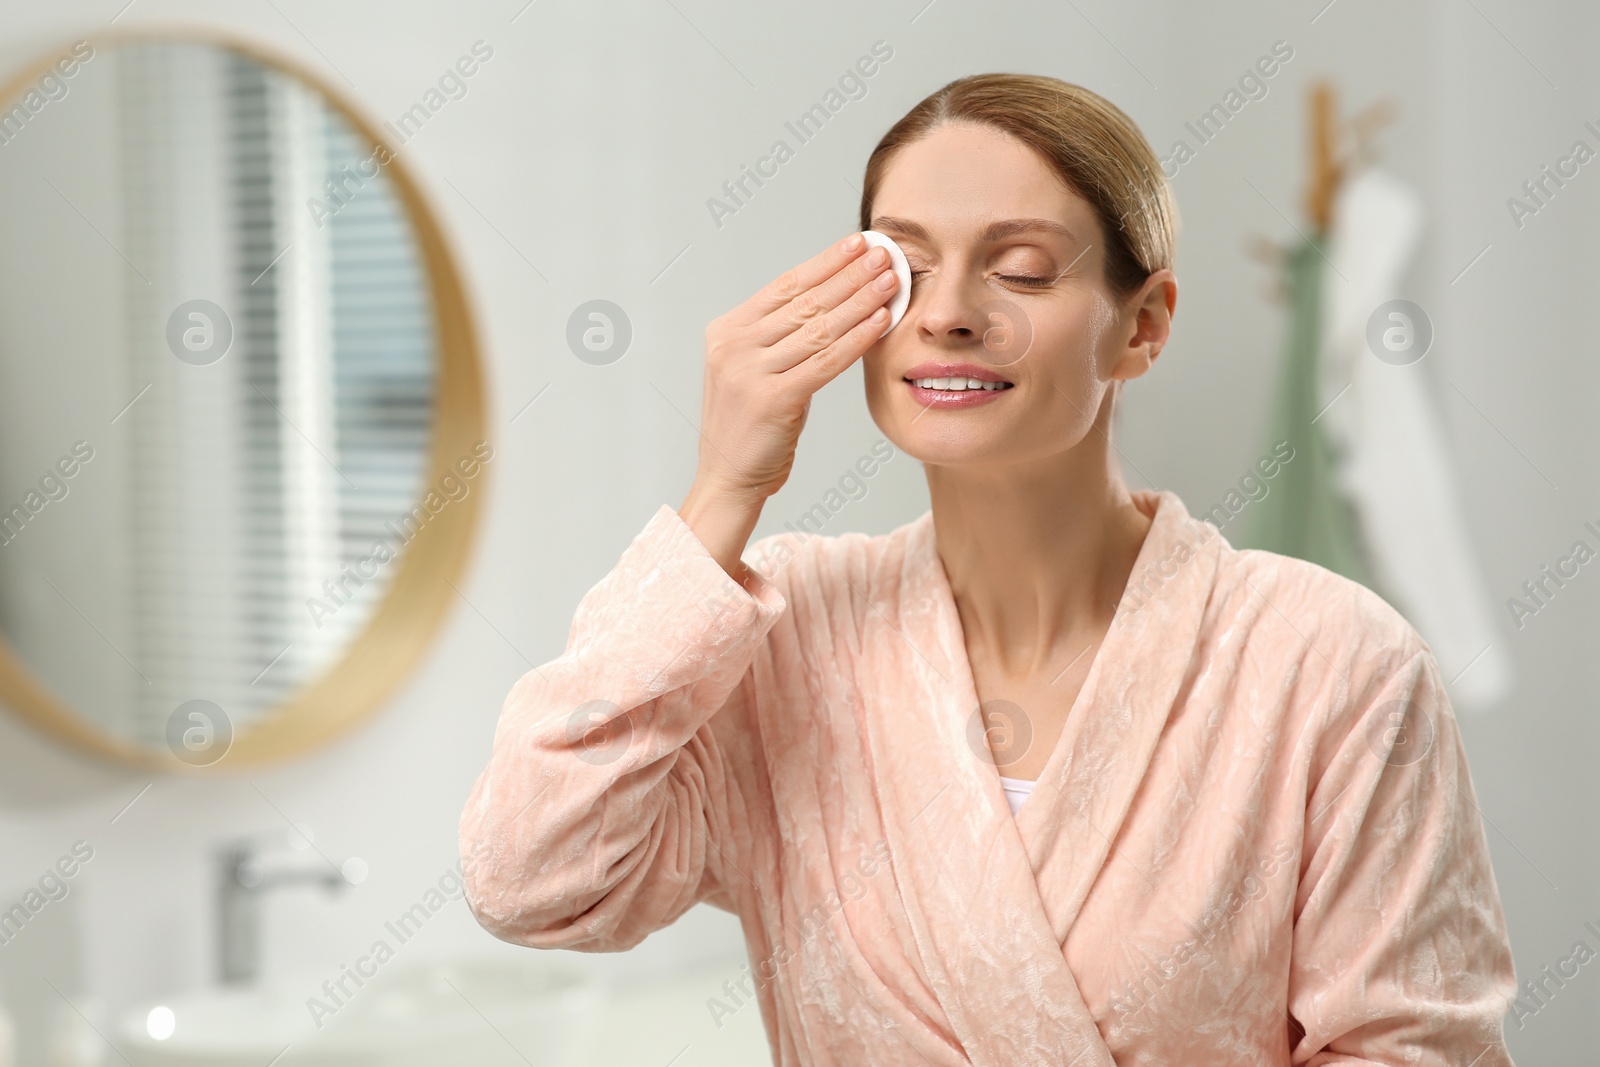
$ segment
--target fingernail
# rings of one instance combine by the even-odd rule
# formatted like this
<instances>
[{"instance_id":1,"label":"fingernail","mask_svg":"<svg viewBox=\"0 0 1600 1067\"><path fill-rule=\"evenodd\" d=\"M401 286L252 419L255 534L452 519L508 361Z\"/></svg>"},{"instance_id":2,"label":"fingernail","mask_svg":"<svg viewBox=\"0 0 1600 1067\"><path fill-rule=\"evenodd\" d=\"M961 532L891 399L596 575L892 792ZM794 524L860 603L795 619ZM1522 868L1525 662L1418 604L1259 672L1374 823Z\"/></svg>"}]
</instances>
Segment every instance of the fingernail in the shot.
<instances>
[{"instance_id":1,"label":"fingernail","mask_svg":"<svg viewBox=\"0 0 1600 1067\"><path fill-rule=\"evenodd\" d=\"M859 231L845 239L842 246L843 251L849 252L858 250L864 242L864 237Z\"/></svg>"},{"instance_id":2,"label":"fingernail","mask_svg":"<svg viewBox=\"0 0 1600 1067\"><path fill-rule=\"evenodd\" d=\"M867 258L867 264L872 267L880 267L886 265L890 260L889 254L883 247L879 246L874 248Z\"/></svg>"},{"instance_id":3,"label":"fingernail","mask_svg":"<svg viewBox=\"0 0 1600 1067\"><path fill-rule=\"evenodd\" d=\"M893 287L897 279L896 274L892 271L886 271L873 282L876 288L882 290L887 290Z\"/></svg>"}]
</instances>

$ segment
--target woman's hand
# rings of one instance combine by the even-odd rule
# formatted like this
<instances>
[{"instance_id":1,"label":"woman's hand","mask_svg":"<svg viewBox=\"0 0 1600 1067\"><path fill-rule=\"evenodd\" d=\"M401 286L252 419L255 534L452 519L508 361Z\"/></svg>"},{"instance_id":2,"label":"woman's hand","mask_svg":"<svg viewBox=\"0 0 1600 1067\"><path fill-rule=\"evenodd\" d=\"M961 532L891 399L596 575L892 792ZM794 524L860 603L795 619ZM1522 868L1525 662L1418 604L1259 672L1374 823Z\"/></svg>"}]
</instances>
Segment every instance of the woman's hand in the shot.
<instances>
[{"instance_id":1,"label":"woman's hand","mask_svg":"<svg viewBox=\"0 0 1600 1067\"><path fill-rule=\"evenodd\" d=\"M788 477L813 394L852 364L879 339L889 318L886 306L898 284L885 249L870 248L857 232L777 278L741 304L711 322L706 329L706 370L698 472L679 514L734 579L745 578L740 558L766 499L779 490Z\"/></svg>"}]
</instances>

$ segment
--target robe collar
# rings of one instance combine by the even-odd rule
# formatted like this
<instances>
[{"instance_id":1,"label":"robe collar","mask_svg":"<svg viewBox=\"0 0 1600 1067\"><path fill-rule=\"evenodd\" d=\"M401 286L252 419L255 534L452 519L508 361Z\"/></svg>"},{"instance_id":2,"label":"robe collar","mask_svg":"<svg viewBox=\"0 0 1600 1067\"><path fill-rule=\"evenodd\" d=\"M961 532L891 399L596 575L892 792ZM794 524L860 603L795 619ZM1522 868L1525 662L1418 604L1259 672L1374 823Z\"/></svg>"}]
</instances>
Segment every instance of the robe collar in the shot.
<instances>
[{"instance_id":1,"label":"robe collar","mask_svg":"<svg viewBox=\"0 0 1600 1067\"><path fill-rule=\"evenodd\" d=\"M935 543L931 510L906 526L900 574L882 577L899 588L899 620L884 639L914 691L895 694L900 706L867 716L868 742L897 884L934 994L946 1012L952 1030L973 1064L1115 1066L1062 953L1066 937L1108 856L1189 670L1224 542L1213 526L1196 521L1172 491L1134 490L1131 495L1152 521L1104 640L1030 798L1012 817L977 719L978 701L958 610Z\"/></svg>"}]
</instances>

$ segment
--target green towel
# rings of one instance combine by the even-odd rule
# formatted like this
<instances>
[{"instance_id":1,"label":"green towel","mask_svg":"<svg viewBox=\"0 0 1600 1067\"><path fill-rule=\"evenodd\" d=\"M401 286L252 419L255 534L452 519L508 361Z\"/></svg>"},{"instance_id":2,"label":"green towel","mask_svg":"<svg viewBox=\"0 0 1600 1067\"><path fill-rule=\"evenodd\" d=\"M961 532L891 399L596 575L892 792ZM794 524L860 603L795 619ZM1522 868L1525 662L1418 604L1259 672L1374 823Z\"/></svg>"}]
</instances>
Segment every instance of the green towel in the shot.
<instances>
[{"instance_id":1,"label":"green towel","mask_svg":"<svg viewBox=\"0 0 1600 1067\"><path fill-rule=\"evenodd\" d=\"M1326 264L1320 235L1304 240L1287 258L1287 281L1291 304L1288 343L1271 421L1272 429L1268 450L1286 439L1294 449L1293 459L1282 468L1267 497L1251 504L1244 527L1228 539L1237 547L1262 549L1304 559L1370 587L1370 571L1354 515L1336 483L1333 451L1321 422L1313 422L1321 410L1317 388L1319 346L1321 331L1321 283Z\"/></svg>"}]
</instances>

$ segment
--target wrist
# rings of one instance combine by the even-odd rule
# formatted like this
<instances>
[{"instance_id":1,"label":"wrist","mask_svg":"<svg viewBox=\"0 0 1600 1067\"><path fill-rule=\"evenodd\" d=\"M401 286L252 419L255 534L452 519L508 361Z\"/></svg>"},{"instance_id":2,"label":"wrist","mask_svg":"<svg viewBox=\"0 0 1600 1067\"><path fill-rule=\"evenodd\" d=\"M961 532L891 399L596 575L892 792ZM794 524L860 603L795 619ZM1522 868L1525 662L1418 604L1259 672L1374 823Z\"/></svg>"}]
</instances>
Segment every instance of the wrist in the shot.
<instances>
[{"instance_id":1,"label":"wrist","mask_svg":"<svg viewBox=\"0 0 1600 1067\"><path fill-rule=\"evenodd\" d=\"M753 529L766 497L755 491L729 488L697 478L687 493L678 513L688 522L691 518L709 518L721 522L732 521L736 523L748 518Z\"/></svg>"},{"instance_id":2,"label":"wrist","mask_svg":"<svg viewBox=\"0 0 1600 1067\"><path fill-rule=\"evenodd\" d=\"M753 493L729 490L696 480L678 510L680 517L731 578L743 584L747 570L740 558L758 521L764 499Z\"/></svg>"}]
</instances>

